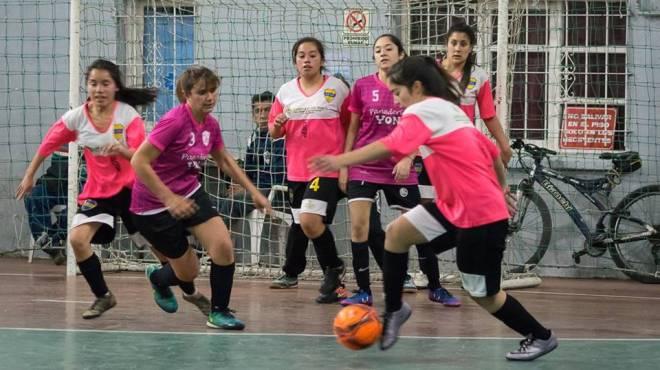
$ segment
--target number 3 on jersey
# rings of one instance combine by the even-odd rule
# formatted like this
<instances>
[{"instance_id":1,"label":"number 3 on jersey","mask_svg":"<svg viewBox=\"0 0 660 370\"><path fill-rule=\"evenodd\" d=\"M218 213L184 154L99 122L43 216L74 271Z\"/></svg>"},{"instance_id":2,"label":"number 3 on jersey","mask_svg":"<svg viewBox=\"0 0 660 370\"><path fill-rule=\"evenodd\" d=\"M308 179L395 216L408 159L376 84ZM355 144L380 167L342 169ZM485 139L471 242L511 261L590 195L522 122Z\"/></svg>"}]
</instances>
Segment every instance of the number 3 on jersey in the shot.
<instances>
[{"instance_id":1,"label":"number 3 on jersey","mask_svg":"<svg viewBox=\"0 0 660 370\"><path fill-rule=\"evenodd\" d=\"M319 183L320 179L319 177L315 177L310 183L309 189L314 190L312 191L316 192L318 191L320 187Z\"/></svg>"}]
</instances>

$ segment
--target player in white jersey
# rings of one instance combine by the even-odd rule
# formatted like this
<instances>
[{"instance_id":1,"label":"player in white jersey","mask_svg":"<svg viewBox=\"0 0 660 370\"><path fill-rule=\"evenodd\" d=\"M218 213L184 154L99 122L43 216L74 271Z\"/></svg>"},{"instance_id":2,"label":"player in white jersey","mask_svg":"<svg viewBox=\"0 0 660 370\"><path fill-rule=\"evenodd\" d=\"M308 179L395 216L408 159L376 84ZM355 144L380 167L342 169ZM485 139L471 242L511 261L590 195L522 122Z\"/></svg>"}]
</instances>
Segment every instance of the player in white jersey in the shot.
<instances>
[{"instance_id":1,"label":"player in white jersey","mask_svg":"<svg viewBox=\"0 0 660 370\"><path fill-rule=\"evenodd\" d=\"M133 106L149 104L155 100L157 91L153 89L125 88L118 67L112 62L100 59L89 65L85 74L88 97L84 104L65 113L48 131L16 191L16 197L20 199L34 187L34 174L47 157L64 144L75 141L84 148L83 153L87 166L87 180L78 198L79 208L74 218L72 228L69 233L69 240L79 268L96 298L91 307L82 313L83 318L90 319L97 317L116 305L116 299L106 285L98 258L91 248L91 243L110 243L115 237L115 218L120 216L133 240L141 246L146 244L136 231L128 209L134 174L129 162L135 150L145 137L144 123Z\"/></svg>"},{"instance_id":2,"label":"player in white jersey","mask_svg":"<svg viewBox=\"0 0 660 370\"><path fill-rule=\"evenodd\" d=\"M400 104L406 108L396 129L387 137L362 148L339 156L316 157L310 160L311 167L320 171L327 171L391 156L398 158L420 151L437 194L436 203L419 205L389 224L386 236L384 264L384 281L386 310L380 348L385 351L396 343L401 326L408 320L412 311L409 305L401 301L401 290L406 270L408 250L412 244L429 242L439 237L451 238L457 246L457 264L461 274L463 287L478 305L525 338L518 349L505 354L508 360L533 360L555 349L558 345L556 336L541 324L514 298L501 289L501 264L508 227L509 214L516 210L508 194L505 169L496 146L473 126L467 116L458 106L461 93L457 81L437 65L432 58L416 56L405 59L393 66L388 75L390 89Z\"/></svg>"},{"instance_id":3,"label":"player in white jersey","mask_svg":"<svg viewBox=\"0 0 660 370\"><path fill-rule=\"evenodd\" d=\"M495 140L501 152L501 158L505 167L513 154L509 144L509 140L504 131L495 111L495 106L491 90L488 72L476 65L474 60L476 57L472 50L477 41L476 35L472 27L463 22L458 22L451 26L447 32L446 41L447 48L446 57L442 60L441 65L453 77L459 81L463 92L460 105L470 119L474 123L476 115L476 108L478 108L480 117L484 122L489 132Z\"/></svg>"},{"instance_id":4,"label":"player in white jersey","mask_svg":"<svg viewBox=\"0 0 660 370\"><path fill-rule=\"evenodd\" d=\"M292 58L299 76L281 86L269 114L269 130L273 138L286 137L286 166L291 208L294 222L290 229L287 244L287 257L283 270L286 278L292 282L305 267L306 238L312 240L320 264L324 271L324 280L319 290L318 303L335 303L338 298L335 293L345 272L344 263L338 256L333 235L327 225L332 223L338 201L343 195L338 186L338 171L325 172L311 171L307 168L307 159L314 155L327 154L340 154L343 150L348 113L347 108L349 89L342 81L335 77L322 74L325 57L323 44L313 37L305 37L297 40L292 49Z\"/></svg>"}]
</instances>

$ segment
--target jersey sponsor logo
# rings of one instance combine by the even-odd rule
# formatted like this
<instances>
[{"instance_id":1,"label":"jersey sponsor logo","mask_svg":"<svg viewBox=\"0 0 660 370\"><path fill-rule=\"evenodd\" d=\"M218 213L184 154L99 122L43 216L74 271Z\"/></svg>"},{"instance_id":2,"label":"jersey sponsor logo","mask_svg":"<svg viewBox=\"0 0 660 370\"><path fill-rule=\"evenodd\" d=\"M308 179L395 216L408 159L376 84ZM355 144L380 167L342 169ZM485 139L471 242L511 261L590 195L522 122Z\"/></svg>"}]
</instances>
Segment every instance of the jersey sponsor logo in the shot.
<instances>
[{"instance_id":1,"label":"jersey sponsor logo","mask_svg":"<svg viewBox=\"0 0 660 370\"><path fill-rule=\"evenodd\" d=\"M115 140L119 142L123 142L124 136L124 132L125 126L121 123L115 123L113 126L113 136Z\"/></svg>"},{"instance_id":2,"label":"jersey sponsor logo","mask_svg":"<svg viewBox=\"0 0 660 370\"><path fill-rule=\"evenodd\" d=\"M209 132L205 130L205 131L202 132L202 141L204 146L208 146L210 141L210 132Z\"/></svg>"},{"instance_id":3,"label":"jersey sponsor logo","mask_svg":"<svg viewBox=\"0 0 660 370\"><path fill-rule=\"evenodd\" d=\"M407 197L408 193L409 193L407 188L403 187L402 186L399 190L399 192L400 196L404 198Z\"/></svg>"},{"instance_id":4,"label":"jersey sponsor logo","mask_svg":"<svg viewBox=\"0 0 660 370\"><path fill-rule=\"evenodd\" d=\"M475 77L470 77L469 81L466 87L467 90L471 90L475 88L477 83L477 78Z\"/></svg>"},{"instance_id":5,"label":"jersey sponsor logo","mask_svg":"<svg viewBox=\"0 0 660 370\"><path fill-rule=\"evenodd\" d=\"M328 103L331 103L335 98L337 94L335 89L330 88L326 88L324 91L324 95L325 99Z\"/></svg>"},{"instance_id":6,"label":"jersey sponsor logo","mask_svg":"<svg viewBox=\"0 0 660 370\"><path fill-rule=\"evenodd\" d=\"M96 201L91 199L86 199L80 207L81 211L88 211L94 208L98 205Z\"/></svg>"},{"instance_id":7,"label":"jersey sponsor logo","mask_svg":"<svg viewBox=\"0 0 660 370\"><path fill-rule=\"evenodd\" d=\"M188 145L190 147L194 146L196 141L195 136L195 135L192 131L190 134L190 137Z\"/></svg>"}]
</instances>

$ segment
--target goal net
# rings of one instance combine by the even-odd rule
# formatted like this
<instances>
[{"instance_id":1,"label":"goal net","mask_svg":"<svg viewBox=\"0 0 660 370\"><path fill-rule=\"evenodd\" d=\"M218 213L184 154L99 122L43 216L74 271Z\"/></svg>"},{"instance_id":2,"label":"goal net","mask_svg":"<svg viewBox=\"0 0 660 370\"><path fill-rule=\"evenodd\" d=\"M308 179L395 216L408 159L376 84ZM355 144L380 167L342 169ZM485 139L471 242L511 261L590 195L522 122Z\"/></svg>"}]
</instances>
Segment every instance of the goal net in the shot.
<instances>
[{"instance_id":1,"label":"goal net","mask_svg":"<svg viewBox=\"0 0 660 370\"><path fill-rule=\"evenodd\" d=\"M610 163L597 158L604 151L638 150L644 160L644 170L628 176L607 201L613 206L627 193L640 186L658 182L656 145L658 136L656 128L658 75L651 58L658 53L660 26L632 1L515 0L509 1L360 0L352 3L311 0L182 0L6 1L0 3L7 17L0 21L0 28L6 30L0 41L7 67L0 74L0 115L8 117L0 125L8 141L2 159L8 214L15 217L13 234L20 251L32 250L22 206L11 199L11 191L49 125L71 105L80 104L85 95L84 80L69 88L68 66L72 63L80 78L85 67L100 56L120 64L128 86L158 86L159 100L142 112L149 128L177 102L173 91L177 76L191 64L202 64L218 72L223 79L215 114L221 122L225 145L239 162L244 162L255 125L252 116L251 96L267 91L273 92L296 75L291 59L291 47L298 38L311 35L325 42L327 73L340 74L349 84L375 71L371 48L376 35L391 32L401 37L409 55L427 54L441 58L446 48L444 38L451 24L464 20L477 31L478 41L474 48L478 65L489 73L501 123L508 135L560 152L551 164L581 177L597 177ZM273 216L263 216L248 209L240 191L210 161L203 171L202 182L215 203L226 211L223 216L230 226L236 251L237 273L243 276L272 277L281 272L289 220L284 182L266 191L276 208ZM541 262L527 263L536 251L540 236L532 232L512 239L505 253L504 267L510 286L532 285L541 281L535 271L558 276L622 277L607 254L595 252L578 266L571 257L572 252L582 249L583 239L563 210L548 194L541 194L549 207L554 227L550 246ZM96 247L107 270L140 270L155 259L129 239L122 228L115 243ZM341 257L351 266L350 227L345 199L339 205L332 228ZM562 189L592 224L602 215L570 188ZM457 279L454 251L440 255L441 274L449 281ZM321 277L321 271L310 246L305 278ZM510 163L509 181L515 185L524 174L515 156ZM610 118L603 120L573 122L569 118L588 111ZM398 215L383 203L381 219L383 227ZM414 250L411 254L410 272L423 284ZM67 5L79 4L79 24L72 23ZM75 104L66 101L71 88L81 97ZM487 133L487 126L477 112L477 125ZM69 186L68 199L75 199L76 186ZM69 54L69 40L80 38ZM273 178L281 179L284 173L273 173ZM570 124L585 125L578 131ZM280 153L269 153L273 161Z\"/></svg>"}]
</instances>

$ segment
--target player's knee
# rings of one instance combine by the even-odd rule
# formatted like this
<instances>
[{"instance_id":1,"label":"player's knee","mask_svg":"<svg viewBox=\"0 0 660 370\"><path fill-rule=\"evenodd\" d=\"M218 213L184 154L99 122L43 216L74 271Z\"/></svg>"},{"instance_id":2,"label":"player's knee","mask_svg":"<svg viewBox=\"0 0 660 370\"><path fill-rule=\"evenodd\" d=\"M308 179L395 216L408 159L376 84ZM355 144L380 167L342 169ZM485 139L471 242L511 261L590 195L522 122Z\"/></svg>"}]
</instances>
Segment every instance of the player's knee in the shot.
<instances>
[{"instance_id":1,"label":"player's knee","mask_svg":"<svg viewBox=\"0 0 660 370\"><path fill-rule=\"evenodd\" d=\"M228 236L225 238L220 238L216 240L210 245L208 246L207 251L213 263L220 265L226 265L234 263L234 258L233 245L231 240Z\"/></svg>"},{"instance_id":2,"label":"player's knee","mask_svg":"<svg viewBox=\"0 0 660 370\"><path fill-rule=\"evenodd\" d=\"M391 240L395 240L400 236L401 236L403 231L403 227L400 219L396 219L388 224L385 231L386 233L386 238L390 239Z\"/></svg>"},{"instance_id":3,"label":"player's knee","mask_svg":"<svg viewBox=\"0 0 660 370\"><path fill-rule=\"evenodd\" d=\"M366 241L368 238L369 232L369 228L367 225L361 224L357 224L357 223L351 225L351 239L352 241L361 242Z\"/></svg>"},{"instance_id":4,"label":"player's knee","mask_svg":"<svg viewBox=\"0 0 660 370\"><path fill-rule=\"evenodd\" d=\"M77 252L77 251L81 251L86 249L89 243L86 240L85 236L78 232L71 232L69 236L69 241L73 250Z\"/></svg>"},{"instance_id":5,"label":"player's knee","mask_svg":"<svg viewBox=\"0 0 660 370\"><path fill-rule=\"evenodd\" d=\"M321 216L314 214L310 214L304 213L300 215L300 225L303 231L308 238L313 239L317 238L323 233L325 229L325 225L322 220Z\"/></svg>"},{"instance_id":6,"label":"player's knee","mask_svg":"<svg viewBox=\"0 0 660 370\"><path fill-rule=\"evenodd\" d=\"M175 270L175 274L177 278L178 279L183 282L193 282L196 278L198 275L199 270L199 266L195 264L193 267L193 265L187 266L184 268L179 269Z\"/></svg>"}]
</instances>

